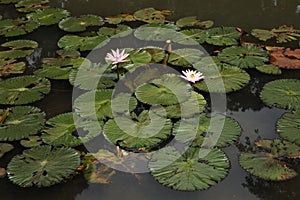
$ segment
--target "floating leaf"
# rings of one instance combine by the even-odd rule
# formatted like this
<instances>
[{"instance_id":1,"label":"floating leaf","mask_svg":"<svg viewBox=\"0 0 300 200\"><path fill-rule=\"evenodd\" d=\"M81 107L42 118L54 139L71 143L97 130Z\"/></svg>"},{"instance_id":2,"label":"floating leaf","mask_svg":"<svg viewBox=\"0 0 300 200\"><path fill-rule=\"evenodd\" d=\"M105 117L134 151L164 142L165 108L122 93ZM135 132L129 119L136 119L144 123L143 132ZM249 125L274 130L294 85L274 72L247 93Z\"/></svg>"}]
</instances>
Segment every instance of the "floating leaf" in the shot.
<instances>
[{"instance_id":1,"label":"floating leaf","mask_svg":"<svg viewBox=\"0 0 300 200\"><path fill-rule=\"evenodd\" d=\"M9 178L12 182L22 187L32 187L30 186L44 187L56 184L62 181L71 175L80 164L80 158L78 154L74 149L68 148L56 148L52 149L51 146L40 146L30 149L26 150L20 155L15 156L8 165L7 170Z\"/></svg>"},{"instance_id":2,"label":"floating leaf","mask_svg":"<svg viewBox=\"0 0 300 200\"><path fill-rule=\"evenodd\" d=\"M13 74L21 74L25 71L26 65L24 62L16 62L16 60L14 59L6 60L2 59L4 60L0 60L0 77L5 76L7 76Z\"/></svg>"},{"instance_id":3,"label":"floating leaf","mask_svg":"<svg viewBox=\"0 0 300 200\"><path fill-rule=\"evenodd\" d=\"M289 141L298 145L300 145L300 134L299 130L300 122L300 113L298 112L294 112L296 113L286 113L278 120L277 125L277 131L281 137Z\"/></svg>"},{"instance_id":4,"label":"floating leaf","mask_svg":"<svg viewBox=\"0 0 300 200\"><path fill-rule=\"evenodd\" d=\"M107 23L112 24L118 24L124 22L129 22L134 21L136 20L132 14L118 14L120 15L106 17L105 20Z\"/></svg>"},{"instance_id":5,"label":"floating leaf","mask_svg":"<svg viewBox=\"0 0 300 200\"><path fill-rule=\"evenodd\" d=\"M238 122L231 118L218 114L211 118L206 118L203 114L199 116L199 124L195 124L195 119L184 119L176 123L174 127L174 132L176 140L180 141L185 143L192 142L192 146L197 147L204 147L210 148L216 146L220 148L226 147L234 143L239 137L242 130Z\"/></svg>"},{"instance_id":6,"label":"floating leaf","mask_svg":"<svg viewBox=\"0 0 300 200\"><path fill-rule=\"evenodd\" d=\"M116 28L104 27L100 28L98 32L99 35L102 35L108 37L114 38L121 37L125 37L131 34L132 33L132 29L129 26L125 25L117 25L117 27Z\"/></svg>"},{"instance_id":7,"label":"floating leaf","mask_svg":"<svg viewBox=\"0 0 300 200\"><path fill-rule=\"evenodd\" d=\"M207 36L206 41L207 43L219 46L225 46L236 45L238 44L238 40L240 37L241 33L237 31L238 30L234 27L218 27L214 28L207 30Z\"/></svg>"},{"instance_id":8,"label":"floating leaf","mask_svg":"<svg viewBox=\"0 0 300 200\"><path fill-rule=\"evenodd\" d=\"M187 67L194 64L202 58L204 54L203 52L197 49L187 48L182 48L184 49L179 49L172 51L168 60L168 63L178 66Z\"/></svg>"},{"instance_id":9,"label":"floating leaf","mask_svg":"<svg viewBox=\"0 0 300 200\"><path fill-rule=\"evenodd\" d=\"M267 30L259 29L253 29L251 32L252 35L258 38L263 41L266 41L274 36L272 32Z\"/></svg>"},{"instance_id":10,"label":"floating leaf","mask_svg":"<svg viewBox=\"0 0 300 200\"><path fill-rule=\"evenodd\" d=\"M100 16L92 15L81 15L83 16L75 17L70 17L62 20L59 24L59 28L65 31L70 32L76 32L85 31L88 26L100 26L104 24L103 20Z\"/></svg>"},{"instance_id":11,"label":"floating leaf","mask_svg":"<svg viewBox=\"0 0 300 200\"><path fill-rule=\"evenodd\" d=\"M155 104L162 105L168 105L177 104L185 101L190 98L191 93L190 89L191 89L187 83L180 78L174 75L165 75L160 79L156 79L154 80L150 83L146 83L138 87L135 93L137 99L144 103L146 103L152 105L157 105Z\"/></svg>"},{"instance_id":12,"label":"floating leaf","mask_svg":"<svg viewBox=\"0 0 300 200\"><path fill-rule=\"evenodd\" d=\"M172 12L168 10L166 10L160 11L153 8L145 8L140 10L139 10L134 13L134 18L141 21L149 23L154 23L165 22L165 16L170 14Z\"/></svg>"},{"instance_id":13,"label":"floating leaf","mask_svg":"<svg viewBox=\"0 0 300 200\"><path fill-rule=\"evenodd\" d=\"M176 190L187 191L203 190L207 189L211 186L216 184L222 180L228 174L228 170L230 166L228 159L224 153L220 150L214 149L209 152L205 157L201 157L199 153L200 149L190 148L185 152L181 154L173 147L167 147L162 150L155 152L152 157L149 163L149 167L152 175L157 181L165 186L169 187Z\"/></svg>"},{"instance_id":14,"label":"floating leaf","mask_svg":"<svg viewBox=\"0 0 300 200\"><path fill-rule=\"evenodd\" d=\"M295 158L300 156L300 147L294 144L276 139L273 141L264 140L260 141L256 141L256 145L266 151L259 151L255 153L242 153L239 159L240 164L245 170L254 175L267 180L278 181L290 179L296 176L297 174L285 161L279 158L286 157Z\"/></svg>"},{"instance_id":15,"label":"floating leaf","mask_svg":"<svg viewBox=\"0 0 300 200\"><path fill-rule=\"evenodd\" d=\"M281 67L279 68L296 69L300 69L300 52L299 54L300 49L295 49L294 51L289 48L285 49L285 50L281 48L272 48L270 51L270 62L275 65Z\"/></svg>"},{"instance_id":16,"label":"floating leaf","mask_svg":"<svg viewBox=\"0 0 300 200\"><path fill-rule=\"evenodd\" d=\"M40 146L42 144L42 140L41 140L40 136L29 136L28 139L24 140L21 140L20 143L23 147L31 148L36 146Z\"/></svg>"},{"instance_id":17,"label":"floating leaf","mask_svg":"<svg viewBox=\"0 0 300 200\"><path fill-rule=\"evenodd\" d=\"M22 18L17 18L19 19L12 19L0 20L0 35L2 35L6 37L11 37L15 36L24 35L32 32L39 27L39 25L36 21L30 20L26 20Z\"/></svg>"},{"instance_id":18,"label":"floating leaf","mask_svg":"<svg viewBox=\"0 0 300 200\"><path fill-rule=\"evenodd\" d=\"M144 50L150 54L151 56L151 62L156 63L160 62L161 61L165 58L166 54L164 50L162 48L156 47L146 47L142 49Z\"/></svg>"},{"instance_id":19,"label":"floating leaf","mask_svg":"<svg viewBox=\"0 0 300 200\"><path fill-rule=\"evenodd\" d=\"M192 44L190 40L195 41L196 41L200 44L204 43L207 37L207 32L203 30L199 29L191 29L187 30L184 30L180 32L185 35L182 36L186 39L184 40L179 42L181 43L179 44L185 44L187 45ZM186 40L188 39L187 43L185 43L185 41Z\"/></svg>"},{"instance_id":20,"label":"floating leaf","mask_svg":"<svg viewBox=\"0 0 300 200\"><path fill-rule=\"evenodd\" d=\"M215 23L211 20L205 20L207 21L202 21L197 24L199 26L201 27L199 28L206 29L211 28L214 24Z\"/></svg>"},{"instance_id":21,"label":"floating leaf","mask_svg":"<svg viewBox=\"0 0 300 200\"><path fill-rule=\"evenodd\" d=\"M13 145L6 143L0 143L0 158L4 156L4 154L5 154L13 149L15 147Z\"/></svg>"},{"instance_id":22,"label":"floating leaf","mask_svg":"<svg viewBox=\"0 0 300 200\"><path fill-rule=\"evenodd\" d=\"M136 50L132 52L130 52L129 59L134 65L134 66L139 67L144 65L150 63L150 62L152 58L150 54L146 51L142 49L140 50Z\"/></svg>"},{"instance_id":23,"label":"floating leaf","mask_svg":"<svg viewBox=\"0 0 300 200\"><path fill-rule=\"evenodd\" d=\"M140 115L135 117L134 120L130 118L123 115L122 116L118 116L113 119L109 120L104 126L104 135L112 144L119 145L124 148L133 148L141 150L149 150L168 138L171 135L172 123L169 119L165 119L157 115L147 111L143 111Z\"/></svg>"},{"instance_id":24,"label":"floating leaf","mask_svg":"<svg viewBox=\"0 0 300 200\"><path fill-rule=\"evenodd\" d=\"M37 101L41 99L47 94L50 92L50 84L49 80L35 76L31 76L27 75L29 76L21 76L4 80L0 81L0 104L6 104L17 105L31 103Z\"/></svg>"},{"instance_id":25,"label":"floating leaf","mask_svg":"<svg viewBox=\"0 0 300 200\"><path fill-rule=\"evenodd\" d=\"M218 56L221 61L228 63L232 65L237 66L241 68L254 68L254 67L263 65L264 63L268 61L268 52L261 48L250 44L245 45L229 47L223 50L222 51Z\"/></svg>"},{"instance_id":26,"label":"floating leaf","mask_svg":"<svg viewBox=\"0 0 300 200\"><path fill-rule=\"evenodd\" d=\"M27 14L26 16L29 20L33 20L38 22L41 25L49 25L56 24L62 20L62 19L67 17L71 14L66 10L58 8L46 8L44 9L39 9L34 12Z\"/></svg>"},{"instance_id":27,"label":"floating leaf","mask_svg":"<svg viewBox=\"0 0 300 200\"><path fill-rule=\"evenodd\" d=\"M225 64L216 66L211 66L203 65L200 63L193 66L200 71L205 77L204 81L198 82L193 85L197 88L202 91L209 92L231 92L236 91L241 89L247 85L250 80L250 77L248 73L242 69L238 68L239 67L230 66Z\"/></svg>"},{"instance_id":28,"label":"floating leaf","mask_svg":"<svg viewBox=\"0 0 300 200\"><path fill-rule=\"evenodd\" d=\"M196 16L188 16L190 17L186 17L180 18L180 19L176 21L176 25L181 28L184 27L188 27L195 26L199 21Z\"/></svg>"},{"instance_id":29,"label":"floating leaf","mask_svg":"<svg viewBox=\"0 0 300 200\"><path fill-rule=\"evenodd\" d=\"M19 140L25 138L26 138L31 135L37 134L39 130L41 130L44 124L44 118L45 114L39 109L35 107L27 106L18 106L10 109L2 110L0 110L0 140L3 141L12 141Z\"/></svg>"},{"instance_id":30,"label":"floating leaf","mask_svg":"<svg viewBox=\"0 0 300 200\"><path fill-rule=\"evenodd\" d=\"M49 2L48 0L20 0L22 1L18 1L18 2L15 6L19 12L31 12L36 10L38 9L47 8L49 7L43 4L45 4Z\"/></svg>"},{"instance_id":31,"label":"floating leaf","mask_svg":"<svg viewBox=\"0 0 300 200\"><path fill-rule=\"evenodd\" d=\"M35 48L39 47L38 46L38 43L34 41L30 40L15 40L1 44L2 47L9 48L9 50L1 51L0 52L0 58L7 59L22 58L27 56L33 53Z\"/></svg>"},{"instance_id":32,"label":"floating leaf","mask_svg":"<svg viewBox=\"0 0 300 200\"><path fill-rule=\"evenodd\" d=\"M266 65L258 66L256 68L257 70L263 73L267 74L278 75L282 73L282 72L279 67L276 66L272 64L264 64Z\"/></svg>"},{"instance_id":33,"label":"floating leaf","mask_svg":"<svg viewBox=\"0 0 300 200\"><path fill-rule=\"evenodd\" d=\"M84 51L93 50L97 48L100 48L106 45L109 41L109 40L107 37L103 36L94 36L88 37L82 36L84 37L73 35L64 35L58 42L58 46L61 48L72 50L77 50Z\"/></svg>"},{"instance_id":34,"label":"floating leaf","mask_svg":"<svg viewBox=\"0 0 300 200\"><path fill-rule=\"evenodd\" d=\"M300 80L292 79L281 79L279 80L271 81L264 86L260 96L264 103L270 106L275 106L280 108L289 109L295 109L299 108L300 98L300 87L299 89Z\"/></svg>"}]
</instances>

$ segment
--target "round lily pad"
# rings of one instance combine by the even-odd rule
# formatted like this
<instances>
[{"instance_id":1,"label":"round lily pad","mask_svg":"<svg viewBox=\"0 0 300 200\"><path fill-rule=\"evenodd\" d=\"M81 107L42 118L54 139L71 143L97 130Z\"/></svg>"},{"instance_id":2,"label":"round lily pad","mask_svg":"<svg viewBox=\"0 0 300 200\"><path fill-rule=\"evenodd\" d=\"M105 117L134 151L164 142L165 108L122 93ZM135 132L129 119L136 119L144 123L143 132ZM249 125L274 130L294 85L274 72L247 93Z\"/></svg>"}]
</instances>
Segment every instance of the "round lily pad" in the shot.
<instances>
[{"instance_id":1,"label":"round lily pad","mask_svg":"<svg viewBox=\"0 0 300 200\"><path fill-rule=\"evenodd\" d=\"M223 46L236 45L238 44L241 33L237 31L238 30L234 27L218 27L214 28L207 30L207 37L205 40L207 43L219 46Z\"/></svg>"},{"instance_id":2,"label":"round lily pad","mask_svg":"<svg viewBox=\"0 0 300 200\"><path fill-rule=\"evenodd\" d=\"M97 48L100 48L104 46L109 42L109 38L108 38L105 36L84 36L70 35L66 35L62 37L61 37L58 42L58 46L61 48L72 50L76 50L85 51L93 50Z\"/></svg>"},{"instance_id":3,"label":"round lily pad","mask_svg":"<svg viewBox=\"0 0 300 200\"><path fill-rule=\"evenodd\" d=\"M70 14L68 11L60 8L46 8L44 9L39 9L34 11L36 12L32 12L26 15L26 16L29 20L33 20L38 22L41 25L49 25L56 24L61 20L64 18L68 17Z\"/></svg>"},{"instance_id":4,"label":"round lily pad","mask_svg":"<svg viewBox=\"0 0 300 200\"><path fill-rule=\"evenodd\" d=\"M70 32L76 32L85 31L88 26L100 26L104 24L102 17L94 15L81 15L83 16L75 17L70 17L62 20L59 24L59 28L65 31Z\"/></svg>"},{"instance_id":5,"label":"round lily pad","mask_svg":"<svg viewBox=\"0 0 300 200\"><path fill-rule=\"evenodd\" d=\"M255 68L259 71L266 74L276 75L280 75L282 73L281 69L277 66L272 64L265 64L267 65L258 66Z\"/></svg>"},{"instance_id":6,"label":"round lily pad","mask_svg":"<svg viewBox=\"0 0 300 200\"><path fill-rule=\"evenodd\" d=\"M285 139L290 142L300 145L300 129L299 131L300 123L300 113L298 112L294 112L296 113L286 113L278 120L277 125L277 131L281 137Z\"/></svg>"},{"instance_id":7,"label":"round lily pad","mask_svg":"<svg viewBox=\"0 0 300 200\"><path fill-rule=\"evenodd\" d=\"M18 106L8 109L4 110L0 110L0 140L3 141L12 141L19 140L38 133L42 128L45 122L44 118L45 114L45 113L41 112L41 110L35 107L27 106Z\"/></svg>"},{"instance_id":8,"label":"round lily pad","mask_svg":"<svg viewBox=\"0 0 300 200\"><path fill-rule=\"evenodd\" d=\"M80 166L80 157L76 150L69 148L53 148L50 146L40 146L30 149L26 150L20 155L15 156L8 165L7 170L8 176L11 181L16 184L22 187L29 187L33 186L42 187L50 186L61 182L75 172L76 168Z\"/></svg>"},{"instance_id":9,"label":"round lily pad","mask_svg":"<svg viewBox=\"0 0 300 200\"><path fill-rule=\"evenodd\" d=\"M197 62L203 57L204 53L201 51L197 49L187 48L185 48L181 49L173 50L169 57L168 62L170 64L178 66L187 67L192 65Z\"/></svg>"},{"instance_id":10,"label":"round lily pad","mask_svg":"<svg viewBox=\"0 0 300 200\"><path fill-rule=\"evenodd\" d=\"M1 20L0 23L0 35L2 35L6 37L11 37L23 35L30 33L37 29L39 26L38 22L37 22L33 20L27 20L23 18L18 18L16 19L9 19Z\"/></svg>"},{"instance_id":11,"label":"round lily pad","mask_svg":"<svg viewBox=\"0 0 300 200\"><path fill-rule=\"evenodd\" d=\"M260 96L264 103L270 106L273 106L286 109L295 109L299 108L300 100L300 90L299 83L300 85L300 80L294 79L281 79L279 80L271 81L264 86Z\"/></svg>"},{"instance_id":12,"label":"round lily pad","mask_svg":"<svg viewBox=\"0 0 300 200\"><path fill-rule=\"evenodd\" d=\"M17 105L31 103L37 101L41 99L47 94L50 92L50 84L49 80L35 76L32 76L29 75L25 76L21 76L8 79L0 81L0 104L6 104Z\"/></svg>"},{"instance_id":13,"label":"round lily pad","mask_svg":"<svg viewBox=\"0 0 300 200\"><path fill-rule=\"evenodd\" d=\"M228 174L228 170L230 166L228 159L224 153L221 150L213 149L204 157L200 157L199 148L190 148L185 152L181 155L174 147L167 147L160 151L155 152L152 157L149 163L149 167L152 175L157 181L165 186L169 187L176 190L184 191L188 191L203 190L207 189L211 186L216 184L222 180Z\"/></svg>"},{"instance_id":14,"label":"round lily pad","mask_svg":"<svg viewBox=\"0 0 300 200\"><path fill-rule=\"evenodd\" d=\"M8 76L12 74L21 74L25 71L26 65L24 62L18 62L14 59L5 60L3 59L1 60L0 61L0 77L4 76Z\"/></svg>"},{"instance_id":15,"label":"round lily pad","mask_svg":"<svg viewBox=\"0 0 300 200\"><path fill-rule=\"evenodd\" d=\"M6 42L0 45L3 47L8 48L10 49L8 50L0 51L0 58L8 59L21 58L25 57L33 53L35 48L39 47L38 46L38 44L36 41L30 40L14 40L12 41Z\"/></svg>"},{"instance_id":16,"label":"round lily pad","mask_svg":"<svg viewBox=\"0 0 300 200\"><path fill-rule=\"evenodd\" d=\"M190 39L196 41L200 44L204 43L207 37L207 32L205 30L197 29L191 29L187 30L179 31L183 34L183 38L185 38L185 40L180 41L180 44L184 44L188 45L191 44L190 40L188 40L186 39ZM186 40L188 41L186 44L185 41Z\"/></svg>"},{"instance_id":17,"label":"round lily pad","mask_svg":"<svg viewBox=\"0 0 300 200\"><path fill-rule=\"evenodd\" d=\"M156 79L154 80L150 83L146 83L138 87L135 92L137 99L144 103L146 103L152 105L160 104L163 105L169 105L181 103L187 100L191 95L191 89L190 85L177 76L175 75L165 75L160 79Z\"/></svg>"},{"instance_id":18,"label":"round lily pad","mask_svg":"<svg viewBox=\"0 0 300 200\"><path fill-rule=\"evenodd\" d=\"M162 48L156 47L144 47L146 48L142 48L151 55L151 62L156 63L160 62L161 61L165 58L166 54L164 50Z\"/></svg>"}]
</instances>

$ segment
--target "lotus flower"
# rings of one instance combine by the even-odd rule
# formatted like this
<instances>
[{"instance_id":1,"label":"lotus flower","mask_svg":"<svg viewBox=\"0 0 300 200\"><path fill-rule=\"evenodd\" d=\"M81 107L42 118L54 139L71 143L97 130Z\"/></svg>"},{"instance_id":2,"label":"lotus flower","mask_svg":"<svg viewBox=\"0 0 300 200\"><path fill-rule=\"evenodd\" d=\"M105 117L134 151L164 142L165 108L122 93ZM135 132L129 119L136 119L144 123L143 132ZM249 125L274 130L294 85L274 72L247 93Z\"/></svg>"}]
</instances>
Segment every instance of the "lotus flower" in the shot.
<instances>
[{"instance_id":1,"label":"lotus flower","mask_svg":"<svg viewBox=\"0 0 300 200\"><path fill-rule=\"evenodd\" d=\"M106 60L111 61L112 61L112 64L122 63L125 62L129 62L129 60L125 60L125 58L126 58L130 55L124 52L126 51L124 50L120 53L119 49L115 50L117 51L112 50L111 49L112 53L107 53Z\"/></svg>"},{"instance_id":2,"label":"lotus flower","mask_svg":"<svg viewBox=\"0 0 300 200\"><path fill-rule=\"evenodd\" d=\"M181 74L181 77L190 82L194 83L196 82L204 79L204 77L202 73L193 70L189 70L189 69L185 71L183 71L181 72L185 75L183 77Z\"/></svg>"}]
</instances>

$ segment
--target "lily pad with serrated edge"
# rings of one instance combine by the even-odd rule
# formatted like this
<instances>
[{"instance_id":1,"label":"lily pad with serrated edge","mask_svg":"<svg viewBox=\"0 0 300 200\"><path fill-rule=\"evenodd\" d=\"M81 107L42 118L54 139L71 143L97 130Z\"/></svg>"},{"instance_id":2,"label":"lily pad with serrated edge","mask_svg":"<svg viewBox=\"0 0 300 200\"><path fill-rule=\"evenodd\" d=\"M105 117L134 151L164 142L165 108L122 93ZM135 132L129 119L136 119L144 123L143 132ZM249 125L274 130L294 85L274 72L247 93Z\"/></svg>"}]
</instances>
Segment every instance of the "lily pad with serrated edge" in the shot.
<instances>
[{"instance_id":1,"label":"lily pad with serrated edge","mask_svg":"<svg viewBox=\"0 0 300 200\"><path fill-rule=\"evenodd\" d=\"M19 106L4 110L0 110L0 118L1 116L0 125L0 140L3 141L12 141L19 140L24 138L28 138L29 136L37 134L43 127L45 121L44 119L45 113L41 112L41 110L35 107L27 106Z\"/></svg>"},{"instance_id":2,"label":"lily pad with serrated edge","mask_svg":"<svg viewBox=\"0 0 300 200\"><path fill-rule=\"evenodd\" d=\"M11 37L23 35L33 32L35 30L39 27L39 25L36 21L23 19L24 18L19 18L15 19L9 19L1 20L0 23L0 35L2 35L6 37Z\"/></svg>"},{"instance_id":3,"label":"lily pad with serrated edge","mask_svg":"<svg viewBox=\"0 0 300 200\"><path fill-rule=\"evenodd\" d=\"M18 62L14 59L6 60L2 59L4 60L0 60L0 77L4 76L8 76L12 74L21 74L25 71L26 65L24 62Z\"/></svg>"},{"instance_id":4,"label":"lily pad with serrated edge","mask_svg":"<svg viewBox=\"0 0 300 200\"><path fill-rule=\"evenodd\" d=\"M290 142L300 145L300 129L299 131L300 123L300 113L296 111L295 113L286 113L283 115L281 117L277 122L277 131L281 137L285 139Z\"/></svg>"},{"instance_id":5,"label":"lily pad with serrated edge","mask_svg":"<svg viewBox=\"0 0 300 200\"><path fill-rule=\"evenodd\" d=\"M50 84L49 80L35 76L27 75L25 76L21 76L7 79L0 81L0 104L20 105L23 104L31 103L37 101L41 99L47 94L50 92Z\"/></svg>"},{"instance_id":6,"label":"lily pad with serrated edge","mask_svg":"<svg viewBox=\"0 0 300 200\"><path fill-rule=\"evenodd\" d=\"M69 148L61 147L63 148L52 148L51 146L45 145L26 150L20 155L15 156L8 165L7 170L9 179L14 183L22 187L33 187L31 186L43 187L50 186L61 182L74 173L76 169L80 164L80 157L76 150Z\"/></svg>"},{"instance_id":7,"label":"lily pad with serrated edge","mask_svg":"<svg viewBox=\"0 0 300 200\"><path fill-rule=\"evenodd\" d=\"M109 120L104 126L104 134L108 141L116 145L118 145L124 148L132 148L140 150L149 150L168 138L171 134L172 127L172 123L169 119L163 118L151 112L145 110L138 116L133 119L129 117L122 115Z\"/></svg>"},{"instance_id":8,"label":"lily pad with serrated edge","mask_svg":"<svg viewBox=\"0 0 300 200\"><path fill-rule=\"evenodd\" d=\"M215 27L217 28L208 29L207 32L207 37L205 40L207 43L219 46L224 46L237 45L239 42L239 40L241 33L237 31L238 30L234 27Z\"/></svg>"},{"instance_id":9,"label":"lily pad with serrated edge","mask_svg":"<svg viewBox=\"0 0 300 200\"><path fill-rule=\"evenodd\" d=\"M46 8L44 9L39 9L34 11L36 12L32 12L26 15L26 16L29 20L33 20L38 22L41 25L51 25L56 24L59 22L64 18L68 17L70 14L68 11L60 8Z\"/></svg>"},{"instance_id":10,"label":"lily pad with serrated edge","mask_svg":"<svg viewBox=\"0 0 300 200\"><path fill-rule=\"evenodd\" d=\"M113 113L117 114L127 114L134 110L136 107L138 103L136 98L132 96L128 93L125 93L121 92L123 93L114 94L112 99L111 102L111 106Z\"/></svg>"},{"instance_id":11,"label":"lily pad with serrated edge","mask_svg":"<svg viewBox=\"0 0 300 200\"><path fill-rule=\"evenodd\" d=\"M46 8L50 7L44 4L46 4L50 1L48 0L21 0L16 3L15 5L16 9L20 12L22 12L27 13L32 12L38 9Z\"/></svg>"},{"instance_id":12,"label":"lily pad with serrated edge","mask_svg":"<svg viewBox=\"0 0 300 200\"><path fill-rule=\"evenodd\" d=\"M72 50L76 50L85 51L93 50L97 48L100 48L104 46L109 42L109 38L108 38L104 36L84 36L70 35L66 35L62 37L61 37L58 42L58 46L61 48Z\"/></svg>"},{"instance_id":13,"label":"lily pad with serrated edge","mask_svg":"<svg viewBox=\"0 0 300 200\"><path fill-rule=\"evenodd\" d=\"M247 45L229 47L224 49L218 54L218 58L222 61L229 64L240 67L241 68L255 68L255 67L263 65L265 62L269 61L268 54L268 52L261 48L251 44L245 44Z\"/></svg>"},{"instance_id":14,"label":"lily pad with serrated edge","mask_svg":"<svg viewBox=\"0 0 300 200\"><path fill-rule=\"evenodd\" d=\"M69 17L62 20L59 24L59 28L65 31L70 32L78 32L85 31L87 27L92 26L100 26L104 24L102 17L95 15L81 15L83 16L75 17Z\"/></svg>"},{"instance_id":15,"label":"lily pad with serrated edge","mask_svg":"<svg viewBox=\"0 0 300 200\"><path fill-rule=\"evenodd\" d=\"M237 141L240 135L242 130L238 122L231 118L218 114L210 118L206 117L203 113L199 116L198 125L194 119L184 119L178 122L174 125L174 129L175 139L181 142L186 143L191 142L191 146L198 147L204 147L210 148L215 146L219 148L227 147Z\"/></svg>"},{"instance_id":16,"label":"lily pad with serrated edge","mask_svg":"<svg viewBox=\"0 0 300 200\"><path fill-rule=\"evenodd\" d=\"M137 20L149 23L156 23L161 22L161 23L165 22L165 16L170 14L172 12L167 10L160 11L153 8L145 8L140 10L139 10L134 13L134 18Z\"/></svg>"},{"instance_id":17,"label":"lily pad with serrated edge","mask_svg":"<svg viewBox=\"0 0 300 200\"><path fill-rule=\"evenodd\" d=\"M282 73L281 69L277 66L272 64L264 64L266 65L258 66L255 68L260 72L267 74L276 75L280 75Z\"/></svg>"},{"instance_id":18,"label":"lily pad with serrated edge","mask_svg":"<svg viewBox=\"0 0 300 200\"><path fill-rule=\"evenodd\" d=\"M203 57L204 53L201 51L197 49L187 48L185 48L181 49L173 50L169 57L168 62L170 64L178 66L186 67L192 65L198 61Z\"/></svg>"},{"instance_id":19,"label":"lily pad with serrated edge","mask_svg":"<svg viewBox=\"0 0 300 200\"><path fill-rule=\"evenodd\" d=\"M100 28L98 32L96 32L100 35L101 35L113 38L125 37L131 34L132 32L132 31L131 27L130 27L126 25L117 25L117 27L115 28L108 27L104 27Z\"/></svg>"},{"instance_id":20,"label":"lily pad with serrated edge","mask_svg":"<svg viewBox=\"0 0 300 200\"><path fill-rule=\"evenodd\" d=\"M197 29L191 29L187 30L184 30L179 32L183 34L183 37L184 39L178 43L183 44L185 44L185 40L189 41L186 43L187 45L191 44L191 41L189 40L193 40L195 41L199 44L200 44L204 43L207 37L207 32L205 30Z\"/></svg>"},{"instance_id":21,"label":"lily pad with serrated edge","mask_svg":"<svg viewBox=\"0 0 300 200\"><path fill-rule=\"evenodd\" d=\"M300 80L294 79L281 79L279 80L271 81L264 86L262 91L260 95L260 97L264 103L270 106L273 106L286 109L295 109L299 108L300 98L300 90L299 83L300 85Z\"/></svg>"},{"instance_id":22,"label":"lily pad with serrated edge","mask_svg":"<svg viewBox=\"0 0 300 200\"><path fill-rule=\"evenodd\" d=\"M0 158L4 156L4 154L5 154L13 149L15 147L13 145L6 143L0 143Z\"/></svg>"},{"instance_id":23,"label":"lily pad with serrated edge","mask_svg":"<svg viewBox=\"0 0 300 200\"><path fill-rule=\"evenodd\" d=\"M33 53L35 48L39 47L38 46L38 44L36 41L30 40L25 40L21 39L19 40L15 40L3 43L1 46L10 49L8 50L0 51L0 58L4 59L8 59L21 58L25 57Z\"/></svg>"},{"instance_id":24,"label":"lily pad with serrated edge","mask_svg":"<svg viewBox=\"0 0 300 200\"><path fill-rule=\"evenodd\" d=\"M174 147L167 147L162 150L158 151L153 154L151 159L149 163L149 168L153 177L160 183L175 190L186 191L204 190L209 188L211 186L216 184L227 176L230 165L227 156L221 150L213 149L204 157L200 157L199 154L200 149L196 148L189 148L183 153L178 152Z\"/></svg>"},{"instance_id":25,"label":"lily pad with serrated edge","mask_svg":"<svg viewBox=\"0 0 300 200\"><path fill-rule=\"evenodd\" d=\"M294 178L297 174L297 172L291 168L289 164L280 158L299 158L300 154L300 147L292 143L284 141L280 141L279 139L275 139L274 141L270 140L260 140L256 142L256 146L258 146L261 150L256 151L255 153L249 152L245 152L241 153L239 160L241 166L248 172L263 179L275 181L280 181L289 179Z\"/></svg>"},{"instance_id":26,"label":"lily pad with serrated edge","mask_svg":"<svg viewBox=\"0 0 300 200\"><path fill-rule=\"evenodd\" d=\"M160 79L156 79L148 83L143 84L136 89L135 94L138 100L142 101L140 102L146 103L152 105L157 105L155 104L162 105L171 105L180 103L185 101L190 98L191 94L191 90L190 85L176 75L165 75Z\"/></svg>"},{"instance_id":27,"label":"lily pad with serrated edge","mask_svg":"<svg viewBox=\"0 0 300 200\"><path fill-rule=\"evenodd\" d=\"M204 81L198 82L193 85L198 89L202 91L209 92L221 92L219 93L225 92L227 93L239 90L246 86L250 80L250 75L245 71L244 70L237 67L231 66L225 64L216 66L209 66L203 65L200 63L193 66L196 68L205 76Z\"/></svg>"}]
</instances>

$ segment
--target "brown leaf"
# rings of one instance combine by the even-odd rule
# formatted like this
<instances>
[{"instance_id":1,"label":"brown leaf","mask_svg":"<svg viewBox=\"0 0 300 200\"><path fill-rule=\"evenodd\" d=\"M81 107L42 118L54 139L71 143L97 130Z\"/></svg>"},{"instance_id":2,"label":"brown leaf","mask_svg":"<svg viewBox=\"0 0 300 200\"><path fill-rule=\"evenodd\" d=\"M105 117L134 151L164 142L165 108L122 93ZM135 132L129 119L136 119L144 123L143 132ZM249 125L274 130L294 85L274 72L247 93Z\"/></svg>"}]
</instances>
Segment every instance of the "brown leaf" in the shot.
<instances>
[{"instance_id":1,"label":"brown leaf","mask_svg":"<svg viewBox=\"0 0 300 200\"><path fill-rule=\"evenodd\" d=\"M296 49L295 51L288 49L284 50L284 49L277 48L273 48L270 52L270 62L275 65L279 66L281 68L296 69L300 69L300 60L298 59L297 59L300 55L300 49L298 50Z\"/></svg>"},{"instance_id":2,"label":"brown leaf","mask_svg":"<svg viewBox=\"0 0 300 200\"><path fill-rule=\"evenodd\" d=\"M295 49L294 51L289 48L287 48L284 53L284 55L290 58L296 59L300 59L300 49Z\"/></svg>"}]
</instances>

